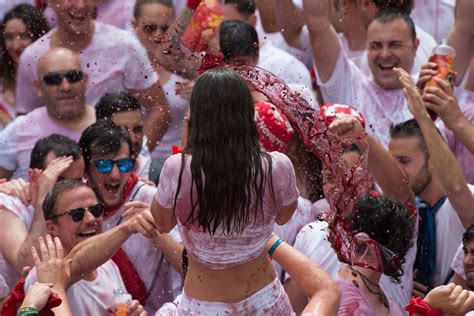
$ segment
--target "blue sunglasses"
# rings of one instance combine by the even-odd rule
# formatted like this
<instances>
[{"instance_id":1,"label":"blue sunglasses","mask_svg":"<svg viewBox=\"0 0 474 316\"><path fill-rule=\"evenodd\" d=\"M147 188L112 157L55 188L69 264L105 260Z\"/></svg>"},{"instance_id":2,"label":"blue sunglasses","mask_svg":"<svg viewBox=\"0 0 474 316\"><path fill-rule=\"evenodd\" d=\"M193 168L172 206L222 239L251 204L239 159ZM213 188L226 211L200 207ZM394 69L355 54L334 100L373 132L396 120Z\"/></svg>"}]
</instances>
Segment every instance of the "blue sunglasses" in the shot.
<instances>
[{"instance_id":1,"label":"blue sunglasses","mask_svg":"<svg viewBox=\"0 0 474 316\"><path fill-rule=\"evenodd\" d=\"M102 159L94 161L95 166L98 172L103 174L110 173L112 170L115 163L121 173L126 173L131 171L134 167L134 160L133 160L129 158L124 158L126 159L114 160L106 159Z\"/></svg>"}]
</instances>

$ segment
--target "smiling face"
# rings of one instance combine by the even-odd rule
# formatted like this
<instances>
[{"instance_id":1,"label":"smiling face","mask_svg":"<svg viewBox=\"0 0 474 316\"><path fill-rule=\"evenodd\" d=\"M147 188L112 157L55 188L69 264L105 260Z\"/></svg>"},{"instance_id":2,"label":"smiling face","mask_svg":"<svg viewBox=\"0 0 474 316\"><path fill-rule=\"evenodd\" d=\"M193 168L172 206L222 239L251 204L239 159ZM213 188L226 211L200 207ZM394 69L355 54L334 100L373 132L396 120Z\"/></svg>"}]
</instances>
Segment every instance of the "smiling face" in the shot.
<instances>
[{"instance_id":1,"label":"smiling face","mask_svg":"<svg viewBox=\"0 0 474 316\"><path fill-rule=\"evenodd\" d=\"M386 89L401 89L401 85L399 81L398 76L392 68L399 67L410 73L413 67L416 50L418 46L418 40L413 40L409 25L401 18L397 18L384 24L376 20L369 25L367 38L368 48L368 61L370 69L373 75L374 81L380 86Z\"/></svg>"},{"instance_id":2,"label":"smiling face","mask_svg":"<svg viewBox=\"0 0 474 316\"><path fill-rule=\"evenodd\" d=\"M54 236L59 237L65 250L66 254L76 245L80 242L95 235L102 233L102 227L103 221L102 216L96 219L89 211L85 211L83 220L77 222L73 221L72 217L68 215L60 216L53 220L47 220L46 225L50 233ZM60 214L67 211L78 208L87 208L98 203L97 199L93 191L85 185L78 187L74 187L59 194L56 201L54 209L54 214Z\"/></svg>"},{"instance_id":3,"label":"smiling face","mask_svg":"<svg viewBox=\"0 0 474 316\"><path fill-rule=\"evenodd\" d=\"M139 39L142 44L148 51L152 51L157 48L157 42L159 42L166 31L173 21L173 7L169 7L159 3L151 3L147 4L143 4L140 9L140 14L134 24L135 30Z\"/></svg>"},{"instance_id":4,"label":"smiling face","mask_svg":"<svg viewBox=\"0 0 474 316\"><path fill-rule=\"evenodd\" d=\"M130 158L130 151L128 143L122 143L118 153L102 156L98 150L91 155L91 164L88 168L89 173L88 175L88 179L92 188L96 193L101 202L105 204L106 207L111 207L115 206L120 202L121 198L124 193L125 187L129 179L131 172L121 172L116 164L114 164L111 173L101 173L98 171L94 162L100 159L110 159L115 161L122 159Z\"/></svg>"},{"instance_id":5,"label":"smiling face","mask_svg":"<svg viewBox=\"0 0 474 316\"><path fill-rule=\"evenodd\" d=\"M59 29L67 33L79 36L87 34L91 31L94 11L94 0L49 0L48 4L56 14L57 18L57 24Z\"/></svg>"},{"instance_id":6,"label":"smiling face","mask_svg":"<svg viewBox=\"0 0 474 316\"><path fill-rule=\"evenodd\" d=\"M6 22L4 30L5 46L8 54L17 65L20 59L20 56L24 49L28 46L33 42L32 37L28 30L26 25L21 19L13 18Z\"/></svg>"}]
</instances>

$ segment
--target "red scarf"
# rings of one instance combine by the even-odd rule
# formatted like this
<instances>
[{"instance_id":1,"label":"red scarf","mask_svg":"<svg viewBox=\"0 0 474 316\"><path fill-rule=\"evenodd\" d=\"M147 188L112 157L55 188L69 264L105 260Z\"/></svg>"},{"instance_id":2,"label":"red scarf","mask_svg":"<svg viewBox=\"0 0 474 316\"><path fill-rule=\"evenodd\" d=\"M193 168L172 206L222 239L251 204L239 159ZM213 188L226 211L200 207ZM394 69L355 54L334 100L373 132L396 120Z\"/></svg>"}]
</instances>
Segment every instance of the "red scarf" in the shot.
<instances>
[{"instance_id":1,"label":"red scarf","mask_svg":"<svg viewBox=\"0 0 474 316\"><path fill-rule=\"evenodd\" d=\"M112 259L118 267L127 291L131 294L133 298L139 301L141 305L145 305L147 297L147 290L144 283L141 279L134 265L121 247L114 255ZM104 218L107 218L114 214L117 210L121 208L128 199L139 179L134 172L130 176L125 188L124 192L118 204L112 207L105 209Z\"/></svg>"},{"instance_id":2,"label":"red scarf","mask_svg":"<svg viewBox=\"0 0 474 316\"><path fill-rule=\"evenodd\" d=\"M408 311L410 316L414 315L435 316L441 316L442 314L439 310L431 308L421 297L413 298L413 296L410 300L410 304L403 309L406 311Z\"/></svg>"},{"instance_id":3,"label":"red scarf","mask_svg":"<svg viewBox=\"0 0 474 316\"><path fill-rule=\"evenodd\" d=\"M23 277L18 280L11 294L8 299L4 301L2 309L1 316L15 316L17 308L21 305L25 297L24 286L25 280ZM40 316L54 316L55 314L51 309L56 307L60 305L62 301L57 295L53 294L49 298L44 308L40 312Z\"/></svg>"}]
</instances>

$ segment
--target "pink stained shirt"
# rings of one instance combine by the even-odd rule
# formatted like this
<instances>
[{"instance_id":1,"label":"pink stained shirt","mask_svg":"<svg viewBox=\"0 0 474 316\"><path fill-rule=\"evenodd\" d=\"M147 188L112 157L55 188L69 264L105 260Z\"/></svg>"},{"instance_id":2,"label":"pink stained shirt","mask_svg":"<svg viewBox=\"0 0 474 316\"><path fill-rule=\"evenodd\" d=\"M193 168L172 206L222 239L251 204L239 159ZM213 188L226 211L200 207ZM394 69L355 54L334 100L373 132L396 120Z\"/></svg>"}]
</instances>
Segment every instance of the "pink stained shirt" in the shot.
<instances>
[{"instance_id":1,"label":"pink stained shirt","mask_svg":"<svg viewBox=\"0 0 474 316\"><path fill-rule=\"evenodd\" d=\"M382 88L373 81L372 77L368 76L347 57L345 52L341 49L336 66L329 80L323 83L319 75L317 79L325 102L337 103L341 103L353 106L363 114L366 122L366 130L374 136L382 145L387 146L390 139L389 131L392 124L401 123L413 117L409 111L402 89L387 90Z\"/></svg>"},{"instance_id":2,"label":"pink stained shirt","mask_svg":"<svg viewBox=\"0 0 474 316\"><path fill-rule=\"evenodd\" d=\"M339 316L378 316L374 309L362 290L351 282L341 279L337 276L336 281L341 291L341 298L340 305L338 313ZM388 299L389 303L389 316L399 316L403 315L396 305L394 305L391 299ZM382 292L384 290L381 288Z\"/></svg>"},{"instance_id":3,"label":"pink stained shirt","mask_svg":"<svg viewBox=\"0 0 474 316\"><path fill-rule=\"evenodd\" d=\"M134 36L128 32L107 24L99 22L94 22L95 26L94 34L87 48L78 54L83 70L88 76L88 83L86 93L86 100L88 104L95 105L102 95L108 92L116 92L124 90L143 90L150 87L157 82L158 77L149 60L145 50ZM33 88L34 82L37 78L37 61L51 49L51 36L57 29L53 29L24 50L21 56L18 74L16 94L17 98L17 113L27 113L33 109L43 105L42 99L37 96Z\"/></svg>"},{"instance_id":4,"label":"pink stained shirt","mask_svg":"<svg viewBox=\"0 0 474 316\"><path fill-rule=\"evenodd\" d=\"M446 38L453 25L455 20L455 8L456 0L414 0L415 5L410 15L414 22L423 29L430 34L439 42L444 38Z\"/></svg>"},{"instance_id":5,"label":"pink stained shirt","mask_svg":"<svg viewBox=\"0 0 474 316\"><path fill-rule=\"evenodd\" d=\"M40 107L23 116L19 116L4 129L0 133L0 167L12 171L16 171L13 178L22 178L28 181L28 168L29 168L31 152L36 142L40 139L55 133L68 137L77 142L81 135L82 131L74 131L59 125L50 118L45 107Z\"/></svg>"},{"instance_id":6,"label":"pink stained shirt","mask_svg":"<svg viewBox=\"0 0 474 316\"><path fill-rule=\"evenodd\" d=\"M440 131L449 147L456 157L462 169L467 182L474 185L474 154L470 152L468 148L462 143L460 139L456 137L454 133L442 124L440 127ZM474 124L474 91L463 90L461 94L459 99L459 103L464 115L468 121Z\"/></svg>"},{"instance_id":7,"label":"pink stained shirt","mask_svg":"<svg viewBox=\"0 0 474 316\"><path fill-rule=\"evenodd\" d=\"M271 235L276 215L281 208L292 204L298 199L299 193L297 188L293 166L289 158L281 153L274 152L270 153L272 160L272 173L275 201L273 201L269 182L265 187L263 198L263 214L259 211L254 225L253 220L254 216L250 214L251 222L242 233L237 235L226 236L219 230L212 236L196 224L188 223L183 224L188 217L192 208L190 197L191 183L190 156L187 157L182 177L181 187L177 199L176 212L180 233L186 248L199 262L212 269L222 269L234 267L257 258L265 249L266 242ZM181 154L177 154L170 157L165 163L162 170L156 196L157 204L166 209L173 209L181 165ZM267 163L263 161L265 173L268 173ZM251 212L256 212L253 205Z\"/></svg>"}]
</instances>

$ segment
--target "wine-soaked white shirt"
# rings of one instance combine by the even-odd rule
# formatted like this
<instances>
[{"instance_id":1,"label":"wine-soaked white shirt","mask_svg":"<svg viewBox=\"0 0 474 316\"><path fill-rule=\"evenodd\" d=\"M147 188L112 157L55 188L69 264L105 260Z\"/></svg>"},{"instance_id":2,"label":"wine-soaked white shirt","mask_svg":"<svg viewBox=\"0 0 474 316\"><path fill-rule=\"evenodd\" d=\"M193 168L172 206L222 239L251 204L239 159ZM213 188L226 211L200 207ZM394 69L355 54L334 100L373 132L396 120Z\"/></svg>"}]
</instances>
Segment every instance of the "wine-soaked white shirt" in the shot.
<instances>
[{"instance_id":1,"label":"wine-soaked white shirt","mask_svg":"<svg viewBox=\"0 0 474 316\"><path fill-rule=\"evenodd\" d=\"M131 33L98 21L94 22L95 29L92 39L86 48L78 54L83 70L88 76L88 82L86 92L86 103L93 105L106 93L127 90L143 90L150 87L157 82L158 77L149 60L145 50L139 42ZM57 29L53 29L25 49L21 56L18 72L16 93L17 99L17 113L27 113L33 109L43 105L43 100L35 94L33 81L37 79L37 61L51 49L51 36Z\"/></svg>"},{"instance_id":2,"label":"wine-soaked white shirt","mask_svg":"<svg viewBox=\"0 0 474 316\"><path fill-rule=\"evenodd\" d=\"M390 90L384 89L378 85L348 58L344 51L341 49L336 66L331 76L327 82L323 83L318 74L318 82L325 102L337 103L341 103L353 106L363 114L366 122L366 130L371 134L383 145L387 148L390 138L389 131L391 125L403 122L413 117L409 111L402 89L396 89Z\"/></svg>"},{"instance_id":3,"label":"wine-soaked white shirt","mask_svg":"<svg viewBox=\"0 0 474 316\"><path fill-rule=\"evenodd\" d=\"M455 10L456 0L414 0L415 4L410 16L418 26L433 36L437 42L439 42L446 37L453 26L455 21Z\"/></svg>"},{"instance_id":4,"label":"wine-soaked white shirt","mask_svg":"<svg viewBox=\"0 0 474 316\"><path fill-rule=\"evenodd\" d=\"M90 316L94 315L107 316L111 314L106 310L113 306L114 291L121 288L126 291L124 284L117 266L111 259L97 268L97 277L92 281L80 280L74 284L67 290L67 294L71 309L72 315L79 315ZM36 268L33 268L26 278L24 287L25 293L31 285L37 282Z\"/></svg>"},{"instance_id":5,"label":"wine-soaked white shirt","mask_svg":"<svg viewBox=\"0 0 474 316\"><path fill-rule=\"evenodd\" d=\"M148 313L153 313L161 307L164 303L173 301L175 295L180 294L174 292L173 289L178 288L182 281L178 274L171 266L160 249L153 240L147 238L140 234L134 234L123 244L122 248L133 264L145 286L150 294L145 307ZM139 181L131 191L129 198L126 202L133 201L140 201L151 205L151 203L156 193L156 188ZM103 226L105 231L113 228L120 223L126 220L122 215L125 210L125 206L124 205L105 220ZM181 241L177 228L169 233L177 242ZM153 289L149 289L153 286Z\"/></svg>"}]
</instances>

